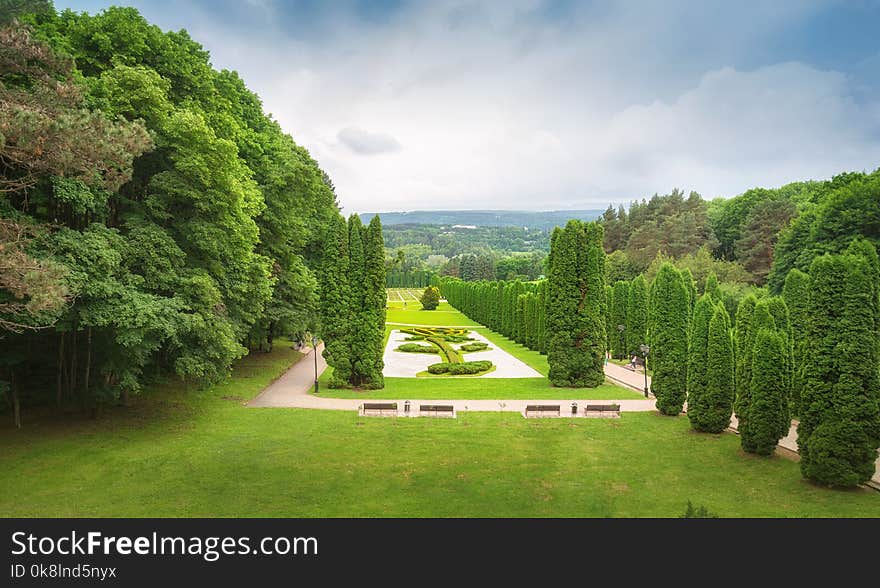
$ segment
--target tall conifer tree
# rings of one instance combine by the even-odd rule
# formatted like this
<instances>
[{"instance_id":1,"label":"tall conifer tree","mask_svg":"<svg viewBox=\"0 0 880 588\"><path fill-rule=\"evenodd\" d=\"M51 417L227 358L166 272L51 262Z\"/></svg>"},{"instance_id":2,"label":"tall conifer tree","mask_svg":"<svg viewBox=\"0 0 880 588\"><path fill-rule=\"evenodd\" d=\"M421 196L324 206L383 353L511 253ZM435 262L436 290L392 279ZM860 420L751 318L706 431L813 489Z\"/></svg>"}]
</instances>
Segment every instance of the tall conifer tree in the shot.
<instances>
[{"instance_id":1,"label":"tall conifer tree","mask_svg":"<svg viewBox=\"0 0 880 588\"><path fill-rule=\"evenodd\" d=\"M649 322L651 326L651 363L653 371L652 389L657 399L656 406L663 414L676 415L681 412L686 397L687 379L687 365L688 292L680 274L669 262L663 262L652 285Z\"/></svg>"},{"instance_id":2,"label":"tall conifer tree","mask_svg":"<svg viewBox=\"0 0 880 588\"><path fill-rule=\"evenodd\" d=\"M606 348L604 267L605 255L602 246L603 231L601 225L571 219L563 230L555 231L551 243L550 272L548 282L547 318L549 377L555 386L596 387L604 381L604 353Z\"/></svg>"}]
</instances>

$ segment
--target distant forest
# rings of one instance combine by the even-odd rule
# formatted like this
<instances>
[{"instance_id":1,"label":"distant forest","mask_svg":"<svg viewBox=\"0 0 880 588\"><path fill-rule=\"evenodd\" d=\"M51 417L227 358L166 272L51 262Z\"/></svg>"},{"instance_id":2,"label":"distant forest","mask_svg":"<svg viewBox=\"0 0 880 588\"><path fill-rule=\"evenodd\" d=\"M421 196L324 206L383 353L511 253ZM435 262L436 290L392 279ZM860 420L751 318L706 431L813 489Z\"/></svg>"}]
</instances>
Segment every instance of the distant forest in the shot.
<instances>
[{"instance_id":1,"label":"distant forest","mask_svg":"<svg viewBox=\"0 0 880 588\"><path fill-rule=\"evenodd\" d=\"M706 200L699 193L677 191L631 202L629 206L609 206L598 218L605 228L604 245L607 256L606 281L630 280L644 272L650 280L664 261L672 261L681 269L689 269L699 284L713 271L731 300L741 299L749 290L768 287L770 293L780 293L786 273L793 268L805 270L817 254L842 252L853 238L860 234L880 246L880 170L871 173L855 172L842 173L829 180L796 182L777 188L754 188L734 197ZM380 214L385 225L387 276L398 285L422 286L438 274L469 280L516 279L528 281L544 276L550 229L481 226L464 228L448 225L386 224L387 213ZM407 276L419 276L416 282L406 283ZM409 220L417 213L405 213Z\"/></svg>"}]
</instances>

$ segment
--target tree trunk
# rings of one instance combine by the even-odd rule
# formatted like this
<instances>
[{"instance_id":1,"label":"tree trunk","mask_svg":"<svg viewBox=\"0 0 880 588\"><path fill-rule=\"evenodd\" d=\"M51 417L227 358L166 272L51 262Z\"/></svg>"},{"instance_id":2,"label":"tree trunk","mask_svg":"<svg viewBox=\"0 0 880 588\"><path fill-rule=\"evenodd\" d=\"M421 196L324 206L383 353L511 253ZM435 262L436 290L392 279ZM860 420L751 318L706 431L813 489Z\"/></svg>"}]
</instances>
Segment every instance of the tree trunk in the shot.
<instances>
[{"instance_id":1,"label":"tree trunk","mask_svg":"<svg viewBox=\"0 0 880 588\"><path fill-rule=\"evenodd\" d=\"M11 370L11 393L13 405L14 421L16 428L21 429L20 401L18 391L18 386L15 375L15 371Z\"/></svg>"},{"instance_id":2,"label":"tree trunk","mask_svg":"<svg viewBox=\"0 0 880 588\"><path fill-rule=\"evenodd\" d=\"M92 346L92 327L90 326L87 330L87 342L86 361L84 379L84 395L88 397L89 392Z\"/></svg>"},{"instance_id":3,"label":"tree trunk","mask_svg":"<svg viewBox=\"0 0 880 588\"><path fill-rule=\"evenodd\" d=\"M63 375L65 334L62 330L60 334L59 347L57 365L56 397L56 406L60 409L62 405L63 393Z\"/></svg>"}]
</instances>

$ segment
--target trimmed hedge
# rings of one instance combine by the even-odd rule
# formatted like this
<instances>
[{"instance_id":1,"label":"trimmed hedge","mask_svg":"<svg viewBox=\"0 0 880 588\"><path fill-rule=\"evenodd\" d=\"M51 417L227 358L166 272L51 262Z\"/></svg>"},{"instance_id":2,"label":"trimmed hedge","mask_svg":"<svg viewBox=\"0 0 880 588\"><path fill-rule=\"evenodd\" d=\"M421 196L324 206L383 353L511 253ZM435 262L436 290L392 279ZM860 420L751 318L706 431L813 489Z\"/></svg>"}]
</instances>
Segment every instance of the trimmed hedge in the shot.
<instances>
[{"instance_id":1,"label":"trimmed hedge","mask_svg":"<svg viewBox=\"0 0 880 588\"><path fill-rule=\"evenodd\" d=\"M414 353L426 353L439 354L441 350L432 345L430 346L422 345L415 343L404 343L397 347L395 351Z\"/></svg>"},{"instance_id":2,"label":"trimmed hedge","mask_svg":"<svg viewBox=\"0 0 880 588\"><path fill-rule=\"evenodd\" d=\"M470 352L483 351L488 349L488 343L476 341L471 343L466 344L459 347L459 351Z\"/></svg>"},{"instance_id":3,"label":"trimmed hedge","mask_svg":"<svg viewBox=\"0 0 880 588\"><path fill-rule=\"evenodd\" d=\"M428 372L437 375L443 374L456 375L475 375L490 370L494 365L489 361L470 361L472 362L454 363L439 363L428 366Z\"/></svg>"}]
</instances>

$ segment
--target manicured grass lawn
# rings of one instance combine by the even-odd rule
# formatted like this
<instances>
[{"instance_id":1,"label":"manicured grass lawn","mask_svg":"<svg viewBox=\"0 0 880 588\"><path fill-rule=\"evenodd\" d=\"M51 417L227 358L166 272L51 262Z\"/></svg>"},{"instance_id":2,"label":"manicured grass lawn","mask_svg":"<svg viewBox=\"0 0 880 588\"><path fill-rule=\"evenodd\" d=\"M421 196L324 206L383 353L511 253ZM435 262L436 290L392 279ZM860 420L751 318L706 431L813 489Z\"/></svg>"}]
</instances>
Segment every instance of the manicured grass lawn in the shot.
<instances>
[{"instance_id":1,"label":"manicured grass lawn","mask_svg":"<svg viewBox=\"0 0 880 588\"><path fill-rule=\"evenodd\" d=\"M385 388L381 390L357 391L345 389L330 389L328 385L332 368L328 368L320 378L319 396L327 398L402 399L448 399L593 399L598 400L635 399L644 398L641 394L632 390L612 384L606 383L596 388L559 388L551 386L546 378L481 378L477 377L415 378L385 378Z\"/></svg>"},{"instance_id":2,"label":"manicured grass lawn","mask_svg":"<svg viewBox=\"0 0 880 588\"><path fill-rule=\"evenodd\" d=\"M680 516L688 499L722 516L880 516L880 493L868 490L834 491L815 487L801 479L796 462L780 457L765 459L742 454L735 434L703 435L691 432L686 417L670 418L651 413L625 414L619 419L526 420L515 414L470 413L453 420L359 418L354 412L289 409L251 409L241 406L290 363L296 354L279 346L272 354L246 357L229 383L199 392L168 385L136 398L129 409L112 408L96 420L27 416L23 430L14 430L5 423L0 431L0 511L4 516L267 517L332 516L480 516L497 517Z\"/></svg>"},{"instance_id":3,"label":"manicured grass lawn","mask_svg":"<svg viewBox=\"0 0 880 588\"><path fill-rule=\"evenodd\" d=\"M429 311L421 310L420 305L413 301L408 301L406 309L401 302L388 303L386 322L393 323L418 324L427 326L436 325L463 326L478 326L479 324L473 321L447 303L441 303L436 310Z\"/></svg>"}]
</instances>

